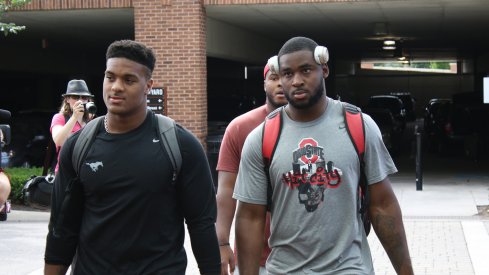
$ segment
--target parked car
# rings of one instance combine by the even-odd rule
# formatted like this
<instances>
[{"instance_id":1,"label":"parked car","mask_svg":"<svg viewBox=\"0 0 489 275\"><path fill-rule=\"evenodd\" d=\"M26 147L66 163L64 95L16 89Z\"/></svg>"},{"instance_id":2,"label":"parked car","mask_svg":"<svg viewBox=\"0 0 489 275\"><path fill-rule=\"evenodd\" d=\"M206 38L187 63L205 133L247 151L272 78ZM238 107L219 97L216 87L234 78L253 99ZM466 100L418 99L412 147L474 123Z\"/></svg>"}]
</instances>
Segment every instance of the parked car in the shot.
<instances>
[{"instance_id":1,"label":"parked car","mask_svg":"<svg viewBox=\"0 0 489 275\"><path fill-rule=\"evenodd\" d=\"M470 130L468 134L464 139L464 152L465 156L471 159L478 160L483 159L487 159L489 154L489 143L488 145L489 137L489 105L479 104L480 105L471 106L467 109L469 120L464 123L467 123Z\"/></svg>"},{"instance_id":2,"label":"parked car","mask_svg":"<svg viewBox=\"0 0 489 275\"><path fill-rule=\"evenodd\" d=\"M489 148L486 141L489 139L489 107L482 104L482 100L477 100L471 99L471 93L455 94L451 99L431 99L425 109L424 122L425 133L428 138L430 148L440 154L459 155L464 155L470 158L477 159L481 158L487 155Z\"/></svg>"},{"instance_id":3,"label":"parked car","mask_svg":"<svg viewBox=\"0 0 489 275\"><path fill-rule=\"evenodd\" d=\"M380 130L382 135L382 139L386 147L389 151L392 156L397 156L400 152L402 143L402 139L403 129L402 123L395 119L390 110L383 108L368 108L362 111L371 117L375 121L378 126Z\"/></svg>"},{"instance_id":4,"label":"parked car","mask_svg":"<svg viewBox=\"0 0 489 275\"><path fill-rule=\"evenodd\" d=\"M452 103L451 99L445 98L432 98L428 103L425 108L423 118L424 132L430 142L430 145L435 145L433 144L446 130L447 124L450 115Z\"/></svg>"},{"instance_id":5,"label":"parked car","mask_svg":"<svg viewBox=\"0 0 489 275\"><path fill-rule=\"evenodd\" d=\"M409 121L415 121L416 119L416 101L414 97L408 92L391 92L390 95L396 96L402 100L405 109L406 115L406 120Z\"/></svg>"},{"instance_id":6,"label":"parked car","mask_svg":"<svg viewBox=\"0 0 489 275\"><path fill-rule=\"evenodd\" d=\"M368 102L367 109L373 109L371 108L382 109L388 109L392 114L396 120L400 123L402 130L406 129L405 128L406 122L406 110L402 101L399 97L391 95L376 95L370 97Z\"/></svg>"}]
</instances>

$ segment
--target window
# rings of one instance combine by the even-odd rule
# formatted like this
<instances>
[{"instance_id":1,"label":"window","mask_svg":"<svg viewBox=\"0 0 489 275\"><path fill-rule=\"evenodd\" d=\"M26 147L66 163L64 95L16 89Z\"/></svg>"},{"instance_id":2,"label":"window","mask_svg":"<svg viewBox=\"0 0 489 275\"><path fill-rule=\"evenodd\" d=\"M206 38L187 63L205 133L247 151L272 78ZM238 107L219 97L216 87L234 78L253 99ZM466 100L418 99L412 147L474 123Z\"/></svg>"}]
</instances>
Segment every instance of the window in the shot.
<instances>
[{"instance_id":1,"label":"window","mask_svg":"<svg viewBox=\"0 0 489 275\"><path fill-rule=\"evenodd\" d=\"M369 70L377 70L400 71L407 71L427 73L436 73L457 74L457 62L454 60L428 60L410 61L406 60L392 61L393 60L386 61L382 60L376 61L377 60L363 61L361 63L361 68Z\"/></svg>"}]
</instances>

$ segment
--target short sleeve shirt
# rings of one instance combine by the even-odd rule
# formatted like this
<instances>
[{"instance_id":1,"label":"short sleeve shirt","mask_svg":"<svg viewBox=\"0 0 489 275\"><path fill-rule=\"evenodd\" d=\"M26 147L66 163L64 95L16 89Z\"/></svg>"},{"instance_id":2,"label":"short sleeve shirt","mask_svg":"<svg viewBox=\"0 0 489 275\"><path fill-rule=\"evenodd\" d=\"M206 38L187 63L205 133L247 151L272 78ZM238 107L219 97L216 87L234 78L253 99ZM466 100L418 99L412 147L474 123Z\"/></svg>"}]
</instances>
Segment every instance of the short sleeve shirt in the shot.
<instances>
[{"instance_id":1,"label":"short sleeve shirt","mask_svg":"<svg viewBox=\"0 0 489 275\"><path fill-rule=\"evenodd\" d=\"M268 274L374 274L370 251L359 213L358 191L359 171L359 160L344 123L342 103L328 98L328 105L324 115L313 121L301 123L291 120L282 109L283 126L280 138L270 166L270 176L273 190L271 216L271 236L269 242L272 251L266 266ZM233 197L243 202L267 205L267 182L262 157L262 125L250 133L243 148L242 157ZM367 180L369 184L378 182L397 170L382 141L380 130L371 118L364 114L366 141L365 159Z\"/></svg>"}]
</instances>

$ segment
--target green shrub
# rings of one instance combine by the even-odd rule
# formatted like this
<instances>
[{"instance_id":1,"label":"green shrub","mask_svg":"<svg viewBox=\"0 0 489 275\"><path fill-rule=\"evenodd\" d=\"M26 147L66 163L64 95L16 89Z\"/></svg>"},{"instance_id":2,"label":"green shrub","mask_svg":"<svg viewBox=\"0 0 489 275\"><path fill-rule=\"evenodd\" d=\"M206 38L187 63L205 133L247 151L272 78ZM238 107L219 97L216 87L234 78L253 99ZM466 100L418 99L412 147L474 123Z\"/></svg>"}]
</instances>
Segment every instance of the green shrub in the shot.
<instances>
[{"instance_id":1,"label":"green shrub","mask_svg":"<svg viewBox=\"0 0 489 275\"><path fill-rule=\"evenodd\" d=\"M4 168L5 172L10 176L11 188L11 192L9 197L12 202L22 203L22 189L26 181L33 175L38 176L42 174L42 168L36 168L38 167L31 168L27 168L15 167L13 168Z\"/></svg>"}]
</instances>

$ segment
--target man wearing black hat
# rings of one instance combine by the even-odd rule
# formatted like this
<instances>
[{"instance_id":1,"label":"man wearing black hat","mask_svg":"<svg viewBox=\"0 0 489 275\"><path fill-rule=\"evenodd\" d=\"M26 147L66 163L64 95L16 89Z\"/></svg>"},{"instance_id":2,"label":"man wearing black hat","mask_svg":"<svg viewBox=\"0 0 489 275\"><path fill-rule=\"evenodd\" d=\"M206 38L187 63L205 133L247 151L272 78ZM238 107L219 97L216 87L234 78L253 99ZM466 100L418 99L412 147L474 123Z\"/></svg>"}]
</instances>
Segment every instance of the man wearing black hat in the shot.
<instances>
[{"instance_id":1,"label":"man wearing black hat","mask_svg":"<svg viewBox=\"0 0 489 275\"><path fill-rule=\"evenodd\" d=\"M87 85L84 80L75 79L68 82L66 93L62 95L63 99L59 112L53 116L53 117L50 129L52 137L57 149L58 154L62 146L70 134L76 132L86 125L85 124L93 118L93 114L85 111L85 106L88 102L92 102L94 96L89 91ZM57 164L54 172L57 173L59 165Z\"/></svg>"}]
</instances>

